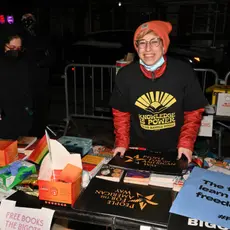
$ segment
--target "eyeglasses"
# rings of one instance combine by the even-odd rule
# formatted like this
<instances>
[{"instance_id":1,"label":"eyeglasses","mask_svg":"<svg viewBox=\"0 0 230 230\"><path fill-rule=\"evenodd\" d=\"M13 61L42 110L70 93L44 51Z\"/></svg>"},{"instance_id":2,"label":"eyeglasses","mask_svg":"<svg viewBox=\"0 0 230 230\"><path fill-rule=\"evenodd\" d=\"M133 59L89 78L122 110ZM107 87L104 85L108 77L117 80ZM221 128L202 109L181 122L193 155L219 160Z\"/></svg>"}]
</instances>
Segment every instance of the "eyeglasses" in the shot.
<instances>
[{"instance_id":1,"label":"eyeglasses","mask_svg":"<svg viewBox=\"0 0 230 230\"><path fill-rule=\"evenodd\" d=\"M143 40L145 39L141 40L137 40L136 42L136 46L137 44L138 48L143 49L145 49L147 46L148 43L152 49L152 47L157 47L159 46L161 42L161 38L157 37L159 38L154 38L149 41Z\"/></svg>"}]
</instances>

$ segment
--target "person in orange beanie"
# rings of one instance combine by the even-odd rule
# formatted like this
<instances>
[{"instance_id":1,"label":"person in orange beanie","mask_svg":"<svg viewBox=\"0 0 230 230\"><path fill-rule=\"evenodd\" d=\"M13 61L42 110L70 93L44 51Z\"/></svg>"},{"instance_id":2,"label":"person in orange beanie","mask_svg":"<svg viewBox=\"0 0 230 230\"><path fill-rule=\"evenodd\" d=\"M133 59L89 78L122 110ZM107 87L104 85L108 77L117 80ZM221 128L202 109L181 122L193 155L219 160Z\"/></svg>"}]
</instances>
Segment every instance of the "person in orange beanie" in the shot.
<instances>
[{"instance_id":1,"label":"person in orange beanie","mask_svg":"<svg viewBox=\"0 0 230 230\"><path fill-rule=\"evenodd\" d=\"M170 42L169 35L172 29L172 25L168 22L160 21L155 20L147 22L139 26L134 33L133 43L139 57L139 61L135 61L119 70L115 80L115 84L110 102L112 108L115 133L115 142L114 155L119 154L122 158L129 147L142 147L156 151L168 151L175 150L178 159L185 155L189 163L192 159L192 153L202 119L204 108L208 103L203 94L195 73L190 64L184 62L167 56L167 52Z\"/></svg>"}]
</instances>

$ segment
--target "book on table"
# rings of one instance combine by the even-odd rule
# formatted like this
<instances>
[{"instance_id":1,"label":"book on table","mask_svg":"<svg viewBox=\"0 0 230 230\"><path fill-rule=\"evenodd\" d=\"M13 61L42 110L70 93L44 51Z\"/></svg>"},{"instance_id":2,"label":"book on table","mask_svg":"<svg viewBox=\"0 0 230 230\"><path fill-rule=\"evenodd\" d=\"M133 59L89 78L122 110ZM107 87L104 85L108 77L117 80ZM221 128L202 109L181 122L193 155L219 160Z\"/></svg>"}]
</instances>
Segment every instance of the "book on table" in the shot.
<instances>
[{"instance_id":1,"label":"book on table","mask_svg":"<svg viewBox=\"0 0 230 230\"><path fill-rule=\"evenodd\" d=\"M182 170L179 165L177 159L176 161L177 153L175 152L161 152L143 151L130 149L126 151L126 153L122 159L119 155L114 156L108 163L109 164L118 167L126 169L131 169L145 171L149 171L153 173L171 175L180 175L182 174Z\"/></svg>"},{"instance_id":2,"label":"book on table","mask_svg":"<svg viewBox=\"0 0 230 230\"><path fill-rule=\"evenodd\" d=\"M117 183L109 181L105 181L97 178L93 178L77 200L73 207L78 213L84 212L90 213L93 215L99 215L103 218L119 217L125 220L140 221L143 225L158 226L164 226L166 229L167 225L169 216L169 210L172 204L172 195L170 190L153 187L122 183Z\"/></svg>"},{"instance_id":3,"label":"book on table","mask_svg":"<svg viewBox=\"0 0 230 230\"><path fill-rule=\"evenodd\" d=\"M93 145L92 151L93 149L93 153L91 153L92 155L104 157L105 159L105 163L107 163L113 158L113 154L114 154L112 150L113 149L105 146L99 145L95 145L94 147Z\"/></svg>"},{"instance_id":4,"label":"book on table","mask_svg":"<svg viewBox=\"0 0 230 230\"><path fill-rule=\"evenodd\" d=\"M102 179L116 182L120 182L121 179L124 173L124 170L119 168L113 167L106 164L104 164L100 169L96 175L96 177Z\"/></svg>"},{"instance_id":5,"label":"book on table","mask_svg":"<svg viewBox=\"0 0 230 230\"><path fill-rule=\"evenodd\" d=\"M124 183L130 183L143 185L147 185L149 184L150 176L150 172L145 171L133 170L127 170L127 171L124 178Z\"/></svg>"}]
</instances>

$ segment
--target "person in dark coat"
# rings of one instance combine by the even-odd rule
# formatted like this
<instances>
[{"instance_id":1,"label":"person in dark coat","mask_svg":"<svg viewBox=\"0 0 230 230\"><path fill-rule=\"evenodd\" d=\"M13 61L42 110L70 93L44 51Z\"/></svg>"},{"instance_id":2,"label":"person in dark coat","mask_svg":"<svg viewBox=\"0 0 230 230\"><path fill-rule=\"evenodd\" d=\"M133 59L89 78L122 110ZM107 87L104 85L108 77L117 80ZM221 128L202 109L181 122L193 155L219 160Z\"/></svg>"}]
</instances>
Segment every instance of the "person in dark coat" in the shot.
<instances>
[{"instance_id":1,"label":"person in dark coat","mask_svg":"<svg viewBox=\"0 0 230 230\"><path fill-rule=\"evenodd\" d=\"M36 20L33 14L28 13L23 16L21 22L24 29L23 37L24 39L25 55L30 63L31 85L33 90L34 110L34 115L33 126L31 131L31 135L40 137L44 135L44 131L48 123L48 118L50 98L49 87L50 72L50 68L54 62L55 57L54 53L49 44L48 38L41 36L37 29L37 25Z\"/></svg>"},{"instance_id":2,"label":"person in dark coat","mask_svg":"<svg viewBox=\"0 0 230 230\"><path fill-rule=\"evenodd\" d=\"M11 25L4 26L6 27L1 26L0 37L0 74L1 78L0 89L0 138L5 139L16 139L20 136L28 136L30 130L32 126L33 108L33 102L30 89L29 78L28 64L22 57L22 39L20 34L18 30Z\"/></svg>"}]
</instances>

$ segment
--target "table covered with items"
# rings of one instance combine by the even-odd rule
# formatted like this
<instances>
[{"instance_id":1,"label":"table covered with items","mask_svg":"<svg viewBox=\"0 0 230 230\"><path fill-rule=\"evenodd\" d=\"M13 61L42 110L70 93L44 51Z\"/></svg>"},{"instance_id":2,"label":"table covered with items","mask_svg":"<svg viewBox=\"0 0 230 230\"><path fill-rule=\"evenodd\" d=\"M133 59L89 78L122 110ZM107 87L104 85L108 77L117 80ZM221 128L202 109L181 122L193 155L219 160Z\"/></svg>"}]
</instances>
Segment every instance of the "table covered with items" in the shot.
<instances>
[{"instance_id":1,"label":"table covered with items","mask_svg":"<svg viewBox=\"0 0 230 230\"><path fill-rule=\"evenodd\" d=\"M186 190L190 183L195 183L193 174L197 173L203 176L201 180L206 180L206 172L214 176L218 176L219 186L214 180L210 186L216 185L215 189L210 189L204 184L197 187L199 195L195 196L196 199L203 197L202 202L208 197L204 192L210 192L220 196L216 198L230 208L229 191L217 191L225 186L229 189L230 185L225 183L230 174L230 164L228 159L219 159L213 152L201 157L194 154L193 160L190 164L184 159L176 160L176 152L154 152L150 150L141 150L136 147L129 149L122 159L119 155L113 156L112 147L93 145L92 139L64 136L57 140L50 139L47 133L43 138L25 137L21 138L17 141L0 140L0 149L1 153L0 162L0 197L2 202L0 210L5 212L0 222L8 223L7 229L20 229L12 227L14 222L16 227L20 225L25 212L36 209L45 211L52 210L49 219L51 225L52 219L63 219L109 227L115 229L159 229L179 230L193 229L197 226L204 230L208 226L218 229L228 229L229 223L228 216L223 212L219 222L212 217L211 221L207 221L210 217L200 215L191 210L196 209L196 205L190 209L182 207L184 202L179 201L184 199L183 190ZM16 201L17 217L12 220L14 209L4 210L2 206L6 207L10 201ZM35 229L35 222L32 217L28 227ZM44 219L42 223L46 222L48 217L42 214ZM218 226L225 220L223 227Z\"/></svg>"}]
</instances>

